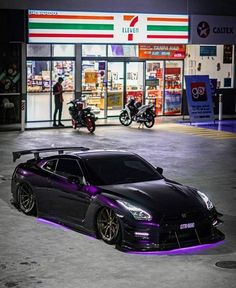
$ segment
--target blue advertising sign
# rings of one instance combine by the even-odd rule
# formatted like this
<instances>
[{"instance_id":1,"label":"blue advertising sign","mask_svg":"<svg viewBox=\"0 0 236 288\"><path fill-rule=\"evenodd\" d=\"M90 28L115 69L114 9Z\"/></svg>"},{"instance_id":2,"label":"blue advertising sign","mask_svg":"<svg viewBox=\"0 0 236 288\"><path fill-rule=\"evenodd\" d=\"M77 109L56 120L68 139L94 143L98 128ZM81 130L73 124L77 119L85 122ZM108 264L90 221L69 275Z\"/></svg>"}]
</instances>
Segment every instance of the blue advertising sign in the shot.
<instances>
[{"instance_id":1,"label":"blue advertising sign","mask_svg":"<svg viewBox=\"0 0 236 288\"><path fill-rule=\"evenodd\" d=\"M214 120L214 115L212 101L212 93L209 76L208 75L204 75L190 76L186 75L185 77L186 87L186 91L188 107L190 119L190 122L194 122Z\"/></svg>"}]
</instances>

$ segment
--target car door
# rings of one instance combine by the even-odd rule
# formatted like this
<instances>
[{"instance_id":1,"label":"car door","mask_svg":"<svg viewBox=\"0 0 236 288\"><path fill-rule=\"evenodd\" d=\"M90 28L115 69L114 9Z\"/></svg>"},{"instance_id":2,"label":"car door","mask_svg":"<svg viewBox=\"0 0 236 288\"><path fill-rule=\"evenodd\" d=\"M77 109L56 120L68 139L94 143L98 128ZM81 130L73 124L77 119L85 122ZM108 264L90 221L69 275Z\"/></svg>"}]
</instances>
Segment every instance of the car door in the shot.
<instances>
[{"instance_id":1,"label":"car door","mask_svg":"<svg viewBox=\"0 0 236 288\"><path fill-rule=\"evenodd\" d=\"M40 215L53 216L55 213L55 203L56 195L52 185L52 178L55 172L56 167L57 165L58 159L51 159L47 161L41 166L40 174L37 180L37 204Z\"/></svg>"},{"instance_id":2,"label":"car door","mask_svg":"<svg viewBox=\"0 0 236 288\"><path fill-rule=\"evenodd\" d=\"M55 172L51 180L52 190L54 191L55 195L54 210L57 217L71 223L77 224L81 224L84 218L89 205L91 197L87 192L83 191L83 186L78 183L72 182L68 180L69 176L83 177L83 174L77 159L65 158L60 158L58 161Z\"/></svg>"}]
</instances>

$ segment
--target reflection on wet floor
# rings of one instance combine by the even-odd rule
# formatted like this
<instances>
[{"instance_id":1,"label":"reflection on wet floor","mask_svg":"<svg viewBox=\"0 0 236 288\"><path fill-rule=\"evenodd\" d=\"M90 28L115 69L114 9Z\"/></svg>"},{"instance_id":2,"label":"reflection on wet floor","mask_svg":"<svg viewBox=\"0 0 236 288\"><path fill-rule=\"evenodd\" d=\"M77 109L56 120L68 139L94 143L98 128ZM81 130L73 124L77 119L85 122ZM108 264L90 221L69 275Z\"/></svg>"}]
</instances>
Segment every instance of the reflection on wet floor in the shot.
<instances>
[{"instance_id":1,"label":"reflection on wet floor","mask_svg":"<svg viewBox=\"0 0 236 288\"><path fill-rule=\"evenodd\" d=\"M212 122L204 122L188 123L181 123L187 125L195 126L203 128L216 130L221 131L229 132L234 133L236 133L236 120L226 120L218 121L219 120Z\"/></svg>"}]
</instances>

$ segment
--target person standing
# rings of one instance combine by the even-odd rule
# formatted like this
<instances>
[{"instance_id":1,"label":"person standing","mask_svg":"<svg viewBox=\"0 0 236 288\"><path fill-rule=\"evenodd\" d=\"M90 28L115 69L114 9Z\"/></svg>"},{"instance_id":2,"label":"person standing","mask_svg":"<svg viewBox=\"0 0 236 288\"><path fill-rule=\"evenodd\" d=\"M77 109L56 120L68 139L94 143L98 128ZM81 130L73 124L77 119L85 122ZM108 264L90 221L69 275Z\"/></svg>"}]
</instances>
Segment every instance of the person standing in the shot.
<instances>
[{"instance_id":1,"label":"person standing","mask_svg":"<svg viewBox=\"0 0 236 288\"><path fill-rule=\"evenodd\" d=\"M55 104L55 107L53 119L53 127L57 127L59 126L63 127L64 126L61 122L61 120L63 104L64 99L63 98L63 89L62 85L63 79L62 77L59 77L57 82L53 87L53 92ZM59 114L58 117L58 126L56 123L57 112Z\"/></svg>"}]
</instances>

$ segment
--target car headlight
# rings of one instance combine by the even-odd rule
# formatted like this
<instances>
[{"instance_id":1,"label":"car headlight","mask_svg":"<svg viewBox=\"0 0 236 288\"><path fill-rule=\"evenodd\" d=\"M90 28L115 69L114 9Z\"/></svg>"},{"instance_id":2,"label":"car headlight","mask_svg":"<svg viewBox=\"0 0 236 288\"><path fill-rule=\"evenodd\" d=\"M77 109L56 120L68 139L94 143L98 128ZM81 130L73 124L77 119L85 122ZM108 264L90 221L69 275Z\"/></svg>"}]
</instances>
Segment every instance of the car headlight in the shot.
<instances>
[{"instance_id":1,"label":"car headlight","mask_svg":"<svg viewBox=\"0 0 236 288\"><path fill-rule=\"evenodd\" d=\"M202 198L205 203L208 210L211 210L214 206L210 199L203 193L199 191L197 191L197 192L201 198Z\"/></svg>"},{"instance_id":2,"label":"car headlight","mask_svg":"<svg viewBox=\"0 0 236 288\"><path fill-rule=\"evenodd\" d=\"M152 216L146 211L125 201L121 200L117 200L118 203L120 204L130 212L136 220L150 221L152 220Z\"/></svg>"}]
</instances>

